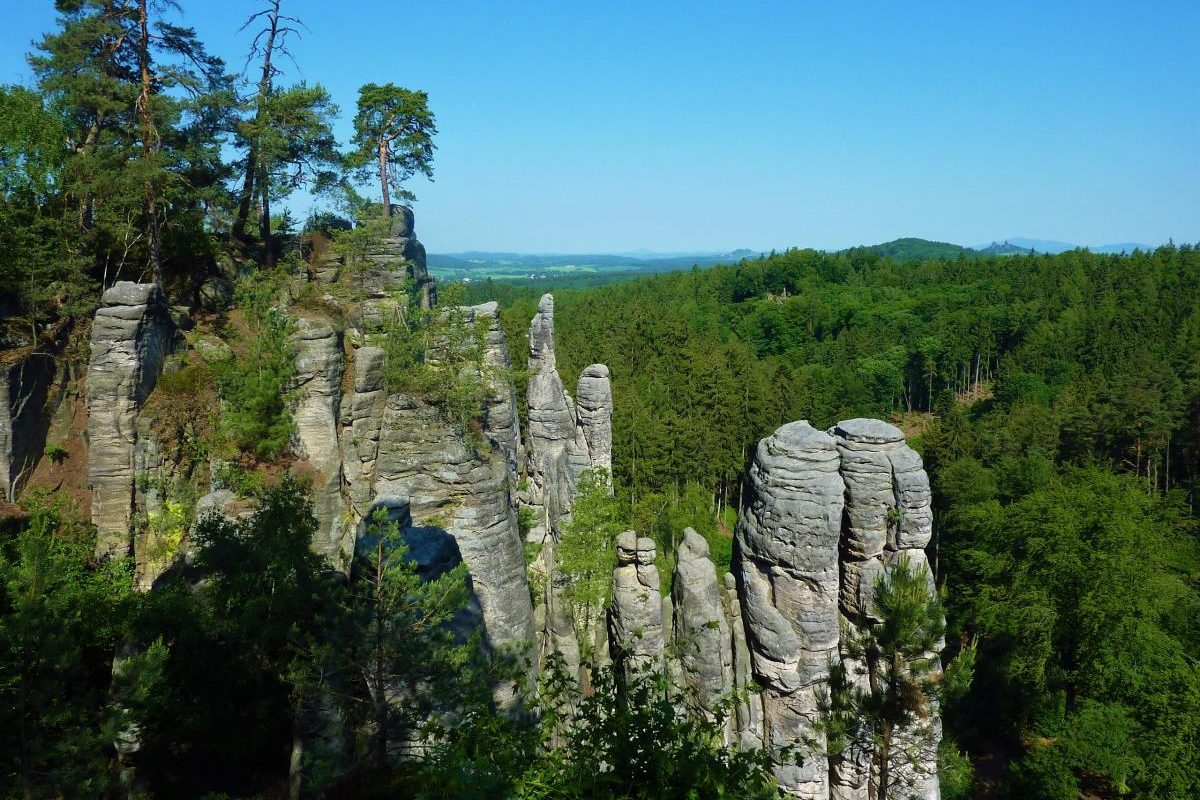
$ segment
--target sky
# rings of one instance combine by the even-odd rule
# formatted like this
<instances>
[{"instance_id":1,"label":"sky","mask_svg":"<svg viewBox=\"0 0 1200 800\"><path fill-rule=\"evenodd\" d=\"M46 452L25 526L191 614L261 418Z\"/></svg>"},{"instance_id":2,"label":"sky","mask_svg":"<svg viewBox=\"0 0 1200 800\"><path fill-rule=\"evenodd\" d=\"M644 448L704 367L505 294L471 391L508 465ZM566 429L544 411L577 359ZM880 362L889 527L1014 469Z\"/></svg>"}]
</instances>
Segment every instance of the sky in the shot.
<instances>
[{"instance_id":1,"label":"sky","mask_svg":"<svg viewBox=\"0 0 1200 800\"><path fill-rule=\"evenodd\" d=\"M971 245L1020 236L1080 243L1200 241L1200 2L1019 2L726 2L643 0L636 2L408 2L284 0L284 12L300 17L308 27L284 78L326 85L343 110L335 131L347 142L359 85L388 82L428 92L438 126L434 183L415 179L417 234L432 252L483 250L530 252L718 251L802 247L837 248L912 236ZM7 0L0 36L0 82L32 83L24 53L56 23L52 0ZM234 69L242 69L251 36L237 30L257 0L180 0L183 19ZM290 205L303 218L314 202L301 194Z\"/></svg>"}]
</instances>

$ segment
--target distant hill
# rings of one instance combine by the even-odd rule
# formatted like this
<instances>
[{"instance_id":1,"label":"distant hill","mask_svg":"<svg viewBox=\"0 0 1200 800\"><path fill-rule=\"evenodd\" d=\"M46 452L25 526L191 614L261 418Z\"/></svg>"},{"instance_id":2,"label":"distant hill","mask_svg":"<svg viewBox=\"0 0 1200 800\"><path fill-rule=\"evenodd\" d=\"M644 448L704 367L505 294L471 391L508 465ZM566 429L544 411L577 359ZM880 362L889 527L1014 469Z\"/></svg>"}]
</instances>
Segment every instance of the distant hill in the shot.
<instances>
[{"instance_id":1,"label":"distant hill","mask_svg":"<svg viewBox=\"0 0 1200 800\"><path fill-rule=\"evenodd\" d=\"M527 254L499 251L467 251L451 253L429 253L428 258L429 271L438 279L472 282L491 280L543 286L547 288L592 286L632 279L643 275L689 269L694 266L705 267L760 257L762 252L744 248L725 252L693 252L657 253L646 249L617 254ZM1014 237L972 248L961 245L912 237L904 237L883 243L849 248L842 252L869 252L904 262L944 258L975 257L1036 253L1061 253L1079 247L1065 242ZM1136 243L1117 243L1088 248L1095 253L1131 252L1135 249L1154 250L1152 246Z\"/></svg>"},{"instance_id":2,"label":"distant hill","mask_svg":"<svg viewBox=\"0 0 1200 800\"><path fill-rule=\"evenodd\" d=\"M970 249L959 245L911 237L907 237L880 244L860 246L849 250L866 250L899 261L912 261L942 258L954 258L963 253L971 253Z\"/></svg>"},{"instance_id":3,"label":"distant hill","mask_svg":"<svg viewBox=\"0 0 1200 800\"><path fill-rule=\"evenodd\" d=\"M974 248L980 252L992 255L997 255L1034 252L1039 253L1056 254L1085 247L1092 252L1101 254L1131 252L1135 250L1151 251L1156 248L1152 245L1130 242L1096 245L1083 245L1051 240L1044 240L1021 237L1012 237L999 241L994 241L988 245Z\"/></svg>"},{"instance_id":4,"label":"distant hill","mask_svg":"<svg viewBox=\"0 0 1200 800\"><path fill-rule=\"evenodd\" d=\"M994 242L987 246L975 250L975 252L984 255L1003 255L1026 254L1034 251L1033 248L1021 246L1008 241L1002 242Z\"/></svg>"}]
</instances>

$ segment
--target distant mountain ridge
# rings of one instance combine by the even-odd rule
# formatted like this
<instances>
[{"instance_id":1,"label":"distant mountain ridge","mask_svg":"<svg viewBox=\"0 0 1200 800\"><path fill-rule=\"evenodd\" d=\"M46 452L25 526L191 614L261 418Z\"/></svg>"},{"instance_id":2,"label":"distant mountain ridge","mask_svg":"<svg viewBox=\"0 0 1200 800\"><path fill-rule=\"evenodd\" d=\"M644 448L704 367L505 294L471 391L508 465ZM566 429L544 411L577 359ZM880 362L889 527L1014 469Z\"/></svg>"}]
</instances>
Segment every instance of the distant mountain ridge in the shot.
<instances>
[{"instance_id":1,"label":"distant mountain ridge","mask_svg":"<svg viewBox=\"0 0 1200 800\"><path fill-rule=\"evenodd\" d=\"M573 285L594 285L633 278L638 276L736 262L761 256L764 252L745 248L723 252L679 251L662 253L643 249L619 253L569 254L541 253L520 253L501 251L465 251L449 253L429 253L428 269L439 279L473 281L485 280L554 282L561 285L565 279ZM1060 253L1081 247L1066 242L1013 237L973 248L957 244L912 237L903 237L888 242L847 248L839 252L870 252L899 261L917 261L942 258L975 257L1037 253ZM1129 242L1088 247L1093 253L1117 253L1155 249L1150 245Z\"/></svg>"}]
</instances>

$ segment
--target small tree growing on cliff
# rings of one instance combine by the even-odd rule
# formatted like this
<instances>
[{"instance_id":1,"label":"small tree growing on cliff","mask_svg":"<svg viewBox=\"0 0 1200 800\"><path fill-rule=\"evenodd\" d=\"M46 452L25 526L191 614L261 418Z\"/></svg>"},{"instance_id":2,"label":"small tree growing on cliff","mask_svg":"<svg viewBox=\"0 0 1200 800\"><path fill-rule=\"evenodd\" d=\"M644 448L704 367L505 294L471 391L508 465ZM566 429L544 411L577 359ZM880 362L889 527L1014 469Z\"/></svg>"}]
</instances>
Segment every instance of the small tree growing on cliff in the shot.
<instances>
[{"instance_id":1,"label":"small tree growing on cliff","mask_svg":"<svg viewBox=\"0 0 1200 800\"><path fill-rule=\"evenodd\" d=\"M906 796L910 787L897 786L897 766L934 757L929 724L940 690L940 673L936 650L945 630L943 610L936 593L930 591L924 572L901 557L875 583L871 606L879 622L859 619L856 631L843 631L849 657L864 666L866 682L856 681L847 662L836 663L831 668L829 701L824 724L831 752L854 750L871 753L871 767L877 781L875 800ZM898 732L916 729L917 747L903 746L897 739Z\"/></svg>"},{"instance_id":2,"label":"small tree growing on cliff","mask_svg":"<svg viewBox=\"0 0 1200 800\"><path fill-rule=\"evenodd\" d=\"M403 188L403 182L419 172L432 180L433 136L437 132L434 115L428 108L428 95L422 91L414 91L389 84L367 84L361 87L354 122L355 133L352 141L356 148L348 158L350 166L356 168L361 179L365 180L375 170L379 181L384 211L391 215L391 199L390 190L394 189L398 199L413 199L412 193Z\"/></svg>"}]
</instances>

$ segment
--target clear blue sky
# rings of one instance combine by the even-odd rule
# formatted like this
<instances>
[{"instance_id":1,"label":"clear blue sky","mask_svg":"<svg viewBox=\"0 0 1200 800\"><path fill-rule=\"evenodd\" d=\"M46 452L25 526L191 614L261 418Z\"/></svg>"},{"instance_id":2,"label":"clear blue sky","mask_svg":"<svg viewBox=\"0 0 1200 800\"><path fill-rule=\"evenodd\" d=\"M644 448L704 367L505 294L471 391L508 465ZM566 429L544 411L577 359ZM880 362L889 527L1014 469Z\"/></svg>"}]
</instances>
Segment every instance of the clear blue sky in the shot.
<instances>
[{"instance_id":1,"label":"clear blue sky","mask_svg":"<svg viewBox=\"0 0 1200 800\"><path fill-rule=\"evenodd\" d=\"M435 253L469 249L572 252L848 246L912 235L972 245L1014 235L1082 243L1200 241L1200 1L1179 2L709 2L405 2L285 0L285 10L303 18L310 30L295 48L300 69L288 76L326 84L343 109L338 133L346 139L359 84L388 81L428 91L440 127L435 183L416 182L418 234ZM55 22L51 0L6 2L0 40L0 81L29 83L23 52ZM249 37L236 31L255 0L181 0L184 22L196 28L212 49L240 69ZM310 201L299 197L295 210L305 214Z\"/></svg>"}]
</instances>

